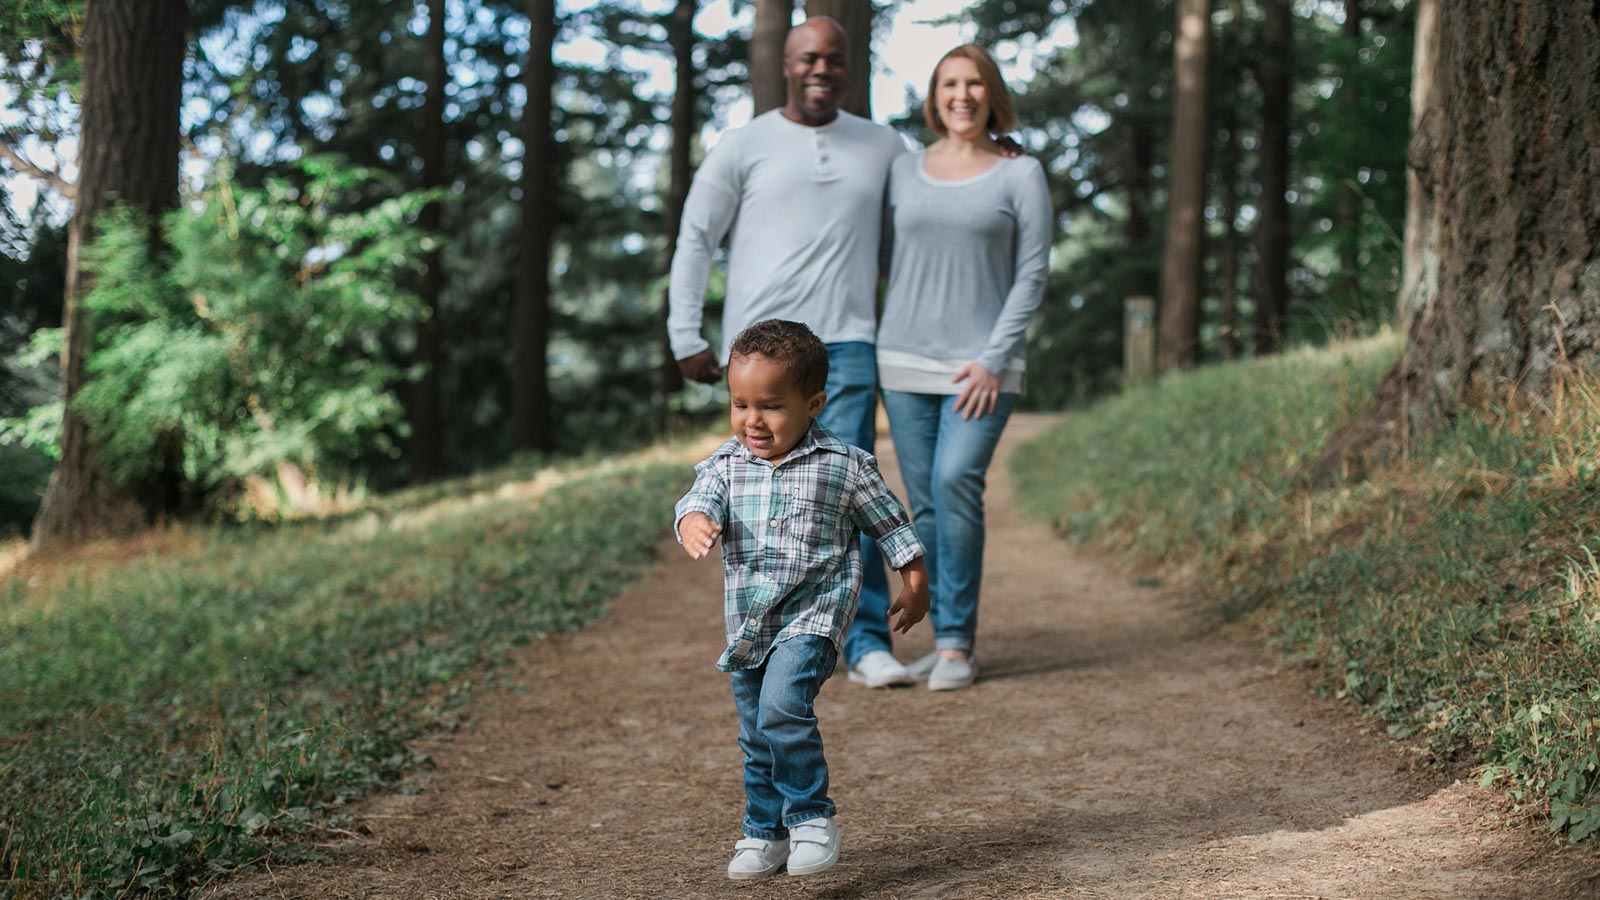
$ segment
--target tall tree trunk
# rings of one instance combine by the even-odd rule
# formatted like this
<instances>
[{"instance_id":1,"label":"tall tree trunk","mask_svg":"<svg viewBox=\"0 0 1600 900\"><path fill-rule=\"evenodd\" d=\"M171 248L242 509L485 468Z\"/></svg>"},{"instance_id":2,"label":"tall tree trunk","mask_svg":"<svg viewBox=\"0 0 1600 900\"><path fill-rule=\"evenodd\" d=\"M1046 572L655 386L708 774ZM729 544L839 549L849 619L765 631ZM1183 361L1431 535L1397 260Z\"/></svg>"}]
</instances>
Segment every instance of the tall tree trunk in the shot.
<instances>
[{"instance_id":1,"label":"tall tree trunk","mask_svg":"<svg viewBox=\"0 0 1600 900\"><path fill-rule=\"evenodd\" d=\"M1258 181L1260 194L1256 233L1257 267L1255 349L1258 354L1274 353L1282 344L1288 303L1288 227L1289 113L1290 77L1289 62L1292 22L1289 0L1262 0L1263 20L1261 53L1257 73L1263 97Z\"/></svg>"},{"instance_id":2,"label":"tall tree trunk","mask_svg":"<svg viewBox=\"0 0 1600 900\"><path fill-rule=\"evenodd\" d=\"M783 51L793 16L794 0L755 0L755 24L749 51L749 76L756 115L781 107L786 103L786 84L783 72Z\"/></svg>"},{"instance_id":3,"label":"tall tree trunk","mask_svg":"<svg viewBox=\"0 0 1600 900\"><path fill-rule=\"evenodd\" d=\"M1361 231L1361 208L1362 200L1356 171L1347 171L1337 192L1335 218L1339 235L1339 264L1337 293L1350 309L1359 309L1360 297L1359 258ZM1360 65L1359 51L1362 26L1361 0L1344 0L1344 21L1341 27L1341 35L1349 55L1349 67L1343 72L1339 100L1342 125L1351 134L1358 133L1360 126L1360 98L1358 80Z\"/></svg>"},{"instance_id":4,"label":"tall tree trunk","mask_svg":"<svg viewBox=\"0 0 1600 900\"><path fill-rule=\"evenodd\" d=\"M873 14L871 0L804 0L807 17L826 16L834 18L844 27L849 39L848 85L841 104L842 109L859 116L870 119L871 45Z\"/></svg>"},{"instance_id":5,"label":"tall tree trunk","mask_svg":"<svg viewBox=\"0 0 1600 900\"><path fill-rule=\"evenodd\" d=\"M671 111L670 183L663 225L666 237L668 266L675 255L682 214L693 172L691 152L696 131L695 110L696 91L693 67L694 30L693 22L697 9L697 0L677 0L671 20L669 39L673 50L676 82ZM658 426L665 427L667 418L666 398L683 387L683 377L671 351L666 322L668 313L667 292L663 286L661 315L658 331L663 360L660 372L660 405L658 411Z\"/></svg>"},{"instance_id":6,"label":"tall tree trunk","mask_svg":"<svg viewBox=\"0 0 1600 900\"><path fill-rule=\"evenodd\" d=\"M1429 300L1411 330L1401 371L1412 374L1413 407L1422 415L1448 414L1463 400L1552 391L1577 362L1592 363L1600 348L1600 234L1594 229L1600 209L1600 85L1592 76L1600 67L1600 23L1591 0L1557 0L1520 7L1516 16L1493 6L1452 0L1443 16L1427 142L1431 146L1418 171L1432 200L1421 209L1437 221L1439 262Z\"/></svg>"},{"instance_id":7,"label":"tall tree trunk","mask_svg":"<svg viewBox=\"0 0 1600 900\"><path fill-rule=\"evenodd\" d=\"M1159 316L1158 369L1163 372L1192 367L1199 361L1200 292L1204 221L1205 179L1208 140L1207 127L1207 64L1210 22L1210 0L1178 0L1174 48L1175 91L1173 98L1173 129L1169 162L1166 231Z\"/></svg>"},{"instance_id":8,"label":"tall tree trunk","mask_svg":"<svg viewBox=\"0 0 1600 900\"><path fill-rule=\"evenodd\" d=\"M1125 223L1125 237L1129 253L1136 259L1143 259L1154 252L1151 246L1152 227L1150 221L1150 208L1152 204L1152 172L1154 164L1154 141L1149 123L1139 111L1132 114L1128 129L1130 170L1127 181L1127 217ZM1141 266L1131 285L1133 294L1154 296L1157 292L1158 282L1154 271Z\"/></svg>"},{"instance_id":9,"label":"tall tree trunk","mask_svg":"<svg viewBox=\"0 0 1600 900\"><path fill-rule=\"evenodd\" d=\"M1229 0L1230 20L1221 52L1220 79L1226 84L1228 93L1221 98L1217 126L1222 140L1217 169L1222 234L1218 258L1219 304L1219 352L1223 360L1235 360L1239 354L1238 280L1240 239L1237 224L1240 202L1238 179L1240 141L1238 135L1242 57L1240 52L1243 12L1241 0Z\"/></svg>"},{"instance_id":10,"label":"tall tree trunk","mask_svg":"<svg viewBox=\"0 0 1600 900\"><path fill-rule=\"evenodd\" d=\"M1425 139L1424 118L1432 99L1434 72L1439 36L1439 0L1418 0L1416 16L1410 124L1411 138L1408 148L1407 183L1407 211L1404 229L1404 250L1402 286L1398 302L1400 327L1407 329L1416 311L1426 305L1427 295L1437 277L1438 219L1426 208L1430 200L1418 172L1419 165L1432 151Z\"/></svg>"},{"instance_id":11,"label":"tall tree trunk","mask_svg":"<svg viewBox=\"0 0 1600 900\"><path fill-rule=\"evenodd\" d=\"M98 447L70 403L87 379L86 360L93 343L92 325L80 302L91 286L80 266L80 250L96 236L95 221L114 201L130 205L156 219L176 205L177 195L181 85L189 18L185 0L88 0L84 14L80 151L77 205L69 232L65 310L67 337L62 367L67 407L63 423L62 458L54 473L33 527L33 544L39 546L130 534L146 526L166 499L134 485L114 485L103 470ZM159 235L152 231L152 253L158 248Z\"/></svg>"},{"instance_id":12,"label":"tall tree trunk","mask_svg":"<svg viewBox=\"0 0 1600 900\"><path fill-rule=\"evenodd\" d=\"M557 27L553 0L526 0L526 12L531 24L530 46L525 68L526 103L523 126L524 153L521 177L521 230L513 322L512 449L519 450L552 451L554 446L547 364L550 323L550 292L549 271L555 212L553 104L554 77L553 50Z\"/></svg>"},{"instance_id":13,"label":"tall tree trunk","mask_svg":"<svg viewBox=\"0 0 1600 900\"><path fill-rule=\"evenodd\" d=\"M1321 469L1348 468L1396 449L1463 408L1484 400L1502 404L1539 398L1558 410L1568 377L1576 371L1592 372L1600 353L1600 235L1593 228L1600 205L1600 111L1600 23L1591 0L1559 0L1519 6L1514 16L1498 5L1448 0L1439 9L1438 55L1427 77L1433 81L1421 131L1412 141L1413 160L1426 200L1419 208L1424 232L1437 230L1437 263L1423 268L1422 305L1413 316L1403 357L1381 383L1376 405L1324 448Z\"/></svg>"},{"instance_id":14,"label":"tall tree trunk","mask_svg":"<svg viewBox=\"0 0 1600 900\"><path fill-rule=\"evenodd\" d=\"M437 242L423 259L424 269L417 288L426 316L417 324L414 359L424 370L412 388L408 414L411 431L409 457L411 482L420 483L439 478L443 468L443 428L441 417L439 374L442 358L440 298L443 284L443 253ZM423 117L421 186L426 190L439 189L445 182L444 172L446 147L445 91L448 75L445 53L445 0L427 0L429 23L425 38L426 90ZM441 231L441 203L431 201L421 211L418 222L421 229L437 236Z\"/></svg>"}]
</instances>

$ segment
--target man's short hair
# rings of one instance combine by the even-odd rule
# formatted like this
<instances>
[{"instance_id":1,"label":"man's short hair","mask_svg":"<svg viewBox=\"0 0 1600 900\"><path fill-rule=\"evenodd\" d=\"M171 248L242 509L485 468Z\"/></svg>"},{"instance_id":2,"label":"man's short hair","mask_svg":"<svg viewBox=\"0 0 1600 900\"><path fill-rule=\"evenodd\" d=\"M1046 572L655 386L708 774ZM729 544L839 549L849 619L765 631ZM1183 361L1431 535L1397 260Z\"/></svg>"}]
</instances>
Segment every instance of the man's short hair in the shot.
<instances>
[{"instance_id":1,"label":"man's short hair","mask_svg":"<svg viewBox=\"0 0 1600 900\"><path fill-rule=\"evenodd\" d=\"M793 321L770 319L754 324L742 331L735 339L730 349L730 357L745 357L758 354L780 363L801 392L808 397L825 390L829 367L828 353L825 345L806 325Z\"/></svg>"}]
</instances>

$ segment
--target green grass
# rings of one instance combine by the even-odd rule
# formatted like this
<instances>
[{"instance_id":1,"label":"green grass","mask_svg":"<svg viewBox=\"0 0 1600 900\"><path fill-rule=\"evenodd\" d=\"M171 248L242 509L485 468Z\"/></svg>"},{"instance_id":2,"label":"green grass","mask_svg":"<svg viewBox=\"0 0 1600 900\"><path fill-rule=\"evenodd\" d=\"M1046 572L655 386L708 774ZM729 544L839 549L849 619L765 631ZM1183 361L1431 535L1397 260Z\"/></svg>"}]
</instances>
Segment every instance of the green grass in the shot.
<instances>
[{"instance_id":1,"label":"green grass","mask_svg":"<svg viewBox=\"0 0 1600 900\"><path fill-rule=\"evenodd\" d=\"M494 491L450 499L447 492L344 517L337 522L216 531L202 535L198 550L156 562L139 561L55 588L0 587L0 897L180 896L219 876L269 858L304 858L306 839L335 824L347 802L380 786L401 786L427 763L407 743L430 728L449 727L456 710L514 645L589 621L646 563L688 478L687 465L636 463L579 471L535 501Z\"/></svg>"},{"instance_id":2,"label":"green grass","mask_svg":"<svg viewBox=\"0 0 1600 900\"><path fill-rule=\"evenodd\" d=\"M1201 586L1227 616L1250 615L1291 660L1303 664L1321 688L1358 704L1443 767L1474 766L1525 810L1578 841L1600 831L1600 481L1600 401L1592 389L1571 385L1553 410L1482 409L1465 415L1361 483L1312 490L1296 481L1297 470L1338 426L1360 410L1399 351L1397 340L1386 337L1185 374L1093 406L1017 452L1012 461L1025 506L1072 540L1125 551L1150 564L1196 562Z\"/></svg>"}]
</instances>

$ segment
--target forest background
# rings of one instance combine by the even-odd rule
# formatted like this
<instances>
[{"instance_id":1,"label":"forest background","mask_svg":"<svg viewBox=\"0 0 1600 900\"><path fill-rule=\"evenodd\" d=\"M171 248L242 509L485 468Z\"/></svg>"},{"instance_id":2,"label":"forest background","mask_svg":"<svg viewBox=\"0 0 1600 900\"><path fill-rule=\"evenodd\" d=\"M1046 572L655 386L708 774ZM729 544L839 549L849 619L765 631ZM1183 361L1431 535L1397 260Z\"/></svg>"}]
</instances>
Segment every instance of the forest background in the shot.
<instances>
[{"instance_id":1,"label":"forest background","mask_svg":"<svg viewBox=\"0 0 1600 900\"><path fill-rule=\"evenodd\" d=\"M1120 385L1125 298L1161 296L1163 329L1177 323L1189 336L1163 335L1162 368L1275 352L1283 346L1372 332L1395 320L1401 281L1415 4L1386 0L991 0L942 10L942 29L916 24L929 6L840 2L485 2L481 0L273 0L179 4L145 62L145 85L127 84L130 121L174 120L172 153L118 150L130 133L86 126L80 89L95 65L78 54L86 22L82 0L27 0L0 22L0 530L26 535L75 426L94 459L67 458L65 481L94 482L99 502L60 502L34 540L116 534L178 516L275 517L331 510L364 493L478 470L509 459L640 445L716 413L716 391L677 379L663 344L664 276L689 171L720 133L776 102L772 51L787 22L826 13L873 37L875 94L862 73L848 106L869 116L902 79L917 85L886 118L916 143L929 140L918 114L924 72L885 73L881 50L895 33L924 32L928 62L962 39L993 47L1018 98L1020 144L1045 164L1059 218L1050 287L1030 337L1029 408L1063 408ZM73 216L87 204L78 164L113 152L128 183L171 185L97 220L82 253L83 346L70 349L63 326ZM64 380L75 398L63 425Z\"/></svg>"},{"instance_id":2,"label":"forest background","mask_svg":"<svg viewBox=\"0 0 1600 900\"><path fill-rule=\"evenodd\" d=\"M664 350L663 280L692 167L721 132L780 102L782 38L799 16L830 14L859 36L849 108L928 139L884 92L888 51L927 7L848 0L568 4L405 0L25 0L0 11L0 547L7 602L0 615L0 870L20 896L173 894L239 870L361 795L424 765L407 743L464 707L476 673L536 634L582 625L646 562L684 466L630 464L613 453L708 426L719 414L718 388L683 385ZM1321 690L1356 703L1450 778L1466 774L1576 843L1600 831L1600 379L1600 9L1590 0L1490 3L1467 0L998 0L955 9L924 63L963 38L993 46L1019 96L1019 143L1045 164L1059 217L1049 292L1031 333L1029 407L1084 406L1013 457L1026 507L1062 535L1156 567L1176 564L1218 615L1248 618ZM1124 337L1155 325L1155 385L1087 404L1137 379L1121 369Z\"/></svg>"}]
</instances>

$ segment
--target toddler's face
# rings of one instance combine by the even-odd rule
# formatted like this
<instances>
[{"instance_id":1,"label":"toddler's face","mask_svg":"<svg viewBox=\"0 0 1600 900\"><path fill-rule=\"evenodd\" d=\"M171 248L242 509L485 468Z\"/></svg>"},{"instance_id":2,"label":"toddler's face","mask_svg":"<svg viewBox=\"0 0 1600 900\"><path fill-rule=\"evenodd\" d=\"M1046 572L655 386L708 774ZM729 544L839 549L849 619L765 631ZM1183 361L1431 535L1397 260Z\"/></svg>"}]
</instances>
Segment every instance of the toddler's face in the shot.
<instances>
[{"instance_id":1,"label":"toddler's face","mask_svg":"<svg viewBox=\"0 0 1600 900\"><path fill-rule=\"evenodd\" d=\"M825 393L819 392L807 398L782 364L762 354L751 354L746 356L735 356L729 362L727 376L730 395L730 423L736 438L757 457L777 463L783 459L801 440L825 401Z\"/></svg>"}]
</instances>

